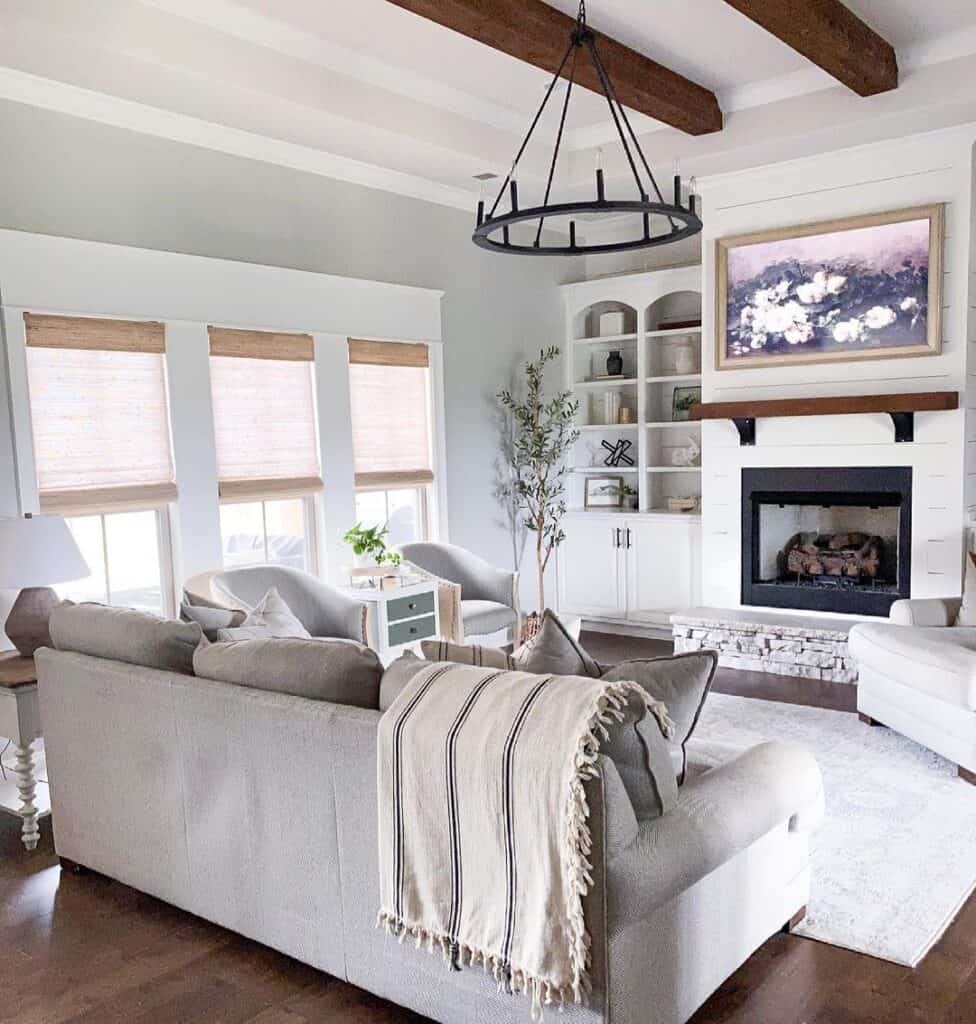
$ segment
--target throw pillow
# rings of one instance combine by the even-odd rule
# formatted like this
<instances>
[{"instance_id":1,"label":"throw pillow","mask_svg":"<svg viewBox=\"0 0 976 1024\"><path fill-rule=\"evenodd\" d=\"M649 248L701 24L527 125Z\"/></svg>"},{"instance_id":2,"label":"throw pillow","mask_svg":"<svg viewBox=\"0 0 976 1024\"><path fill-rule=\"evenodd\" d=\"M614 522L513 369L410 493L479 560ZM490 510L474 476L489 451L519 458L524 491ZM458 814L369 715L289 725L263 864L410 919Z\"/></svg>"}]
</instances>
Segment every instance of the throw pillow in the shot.
<instances>
[{"instance_id":1,"label":"throw pillow","mask_svg":"<svg viewBox=\"0 0 976 1024\"><path fill-rule=\"evenodd\" d=\"M671 744L656 716L636 696L631 696L621 711L622 719L606 729L608 734L601 745L601 752L614 763L638 821L650 820L663 816L676 804L678 792L678 785L672 761Z\"/></svg>"},{"instance_id":2,"label":"throw pillow","mask_svg":"<svg viewBox=\"0 0 976 1024\"><path fill-rule=\"evenodd\" d=\"M262 599L249 613L240 626L245 627L264 627L270 630L270 635L279 638L299 638L308 639L311 635L279 594L277 588L271 587Z\"/></svg>"},{"instance_id":3,"label":"throw pillow","mask_svg":"<svg viewBox=\"0 0 976 1024\"><path fill-rule=\"evenodd\" d=\"M363 645L347 641L293 638L268 638L231 642L221 642L200 647L194 656L194 668L198 676L257 689L362 708L377 709L383 668L376 653Z\"/></svg>"},{"instance_id":4,"label":"throw pillow","mask_svg":"<svg viewBox=\"0 0 976 1024\"><path fill-rule=\"evenodd\" d=\"M194 597L184 590L180 610L180 619L186 622L197 622L210 642L216 641L218 629L240 626L245 620L247 613L239 609L230 609L210 603L201 603L201 599Z\"/></svg>"},{"instance_id":5,"label":"throw pillow","mask_svg":"<svg viewBox=\"0 0 976 1024\"><path fill-rule=\"evenodd\" d=\"M572 675L599 678L601 674L600 666L592 659L566 629L554 612L547 608L543 614L541 626L537 635L516 650L512 656L513 666L519 670L540 674Z\"/></svg>"},{"instance_id":6,"label":"throw pillow","mask_svg":"<svg viewBox=\"0 0 976 1024\"><path fill-rule=\"evenodd\" d=\"M74 604L65 601L51 612L49 627L53 646L60 651L69 651L156 669L193 675L193 653L204 638L199 624L168 620L129 608L107 606L94 603Z\"/></svg>"},{"instance_id":7,"label":"throw pillow","mask_svg":"<svg viewBox=\"0 0 976 1024\"><path fill-rule=\"evenodd\" d=\"M665 704L675 725L675 734L670 743L672 761L679 785L684 782L687 765L686 745L697 723L717 666L718 658L714 651L702 651L661 658L621 662L604 672L603 678L612 681L630 680L636 682L653 698Z\"/></svg>"},{"instance_id":8,"label":"throw pillow","mask_svg":"<svg viewBox=\"0 0 976 1024\"><path fill-rule=\"evenodd\" d=\"M426 661L448 662L491 668L510 669L515 668L513 658L501 649L486 647L478 645L464 645L439 640L435 641L421 641L421 649Z\"/></svg>"},{"instance_id":9,"label":"throw pillow","mask_svg":"<svg viewBox=\"0 0 976 1024\"><path fill-rule=\"evenodd\" d=\"M955 626L976 626L976 552L967 550L963 600L954 623Z\"/></svg>"},{"instance_id":10,"label":"throw pillow","mask_svg":"<svg viewBox=\"0 0 976 1024\"><path fill-rule=\"evenodd\" d=\"M406 651L386 668L381 678L379 693L379 710L384 713L393 703L417 672L430 666L430 662L419 658L410 651Z\"/></svg>"}]
</instances>

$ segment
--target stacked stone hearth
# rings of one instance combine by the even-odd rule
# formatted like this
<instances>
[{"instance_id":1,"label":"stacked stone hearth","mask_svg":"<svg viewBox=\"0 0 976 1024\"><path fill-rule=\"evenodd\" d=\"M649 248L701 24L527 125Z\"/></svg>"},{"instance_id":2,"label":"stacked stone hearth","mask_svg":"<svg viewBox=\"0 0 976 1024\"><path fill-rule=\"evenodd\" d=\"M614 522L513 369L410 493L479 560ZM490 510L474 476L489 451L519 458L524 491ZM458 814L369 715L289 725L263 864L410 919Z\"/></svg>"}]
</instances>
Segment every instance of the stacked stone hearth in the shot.
<instances>
[{"instance_id":1,"label":"stacked stone hearth","mask_svg":"<svg viewBox=\"0 0 976 1024\"><path fill-rule=\"evenodd\" d=\"M804 619L797 617L760 617L755 613L739 610L699 609L671 615L675 653L712 649L718 652L720 664L725 667L841 683L856 683L858 670L848 650L848 630L837 620Z\"/></svg>"}]
</instances>

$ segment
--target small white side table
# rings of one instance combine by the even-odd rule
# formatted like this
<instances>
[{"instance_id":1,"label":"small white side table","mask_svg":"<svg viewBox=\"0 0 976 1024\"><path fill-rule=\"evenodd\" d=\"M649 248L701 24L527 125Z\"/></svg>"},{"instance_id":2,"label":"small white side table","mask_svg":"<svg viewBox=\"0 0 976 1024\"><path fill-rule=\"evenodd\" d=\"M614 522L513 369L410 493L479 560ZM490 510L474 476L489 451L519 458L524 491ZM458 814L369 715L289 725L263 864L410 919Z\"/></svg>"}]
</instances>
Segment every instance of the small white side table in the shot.
<instances>
[{"instance_id":1,"label":"small white side table","mask_svg":"<svg viewBox=\"0 0 976 1024\"><path fill-rule=\"evenodd\" d=\"M370 647L376 651L385 666L421 640L435 638L439 635L439 621L436 582L424 581L387 590L372 587L364 588L352 587L340 588L348 596L367 604L367 634Z\"/></svg>"},{"instance_id":2,"label":"small white side table","mask_svg":"<svg viewBox=\"0 0 976 1024\"><path fill-rule=\"evenodd\" d=\"M36 802L36 785L33 744L41 735L38 693L34 660L14 652L0 653L0 735L12 741L16 758L15 773L19 800L12 803L0 799L0 810L16 814L22 819L22 841L28 850L36 849L40 834L38 821L41 816L50 812L40 810Z\"/></svg>"}]
</instances>

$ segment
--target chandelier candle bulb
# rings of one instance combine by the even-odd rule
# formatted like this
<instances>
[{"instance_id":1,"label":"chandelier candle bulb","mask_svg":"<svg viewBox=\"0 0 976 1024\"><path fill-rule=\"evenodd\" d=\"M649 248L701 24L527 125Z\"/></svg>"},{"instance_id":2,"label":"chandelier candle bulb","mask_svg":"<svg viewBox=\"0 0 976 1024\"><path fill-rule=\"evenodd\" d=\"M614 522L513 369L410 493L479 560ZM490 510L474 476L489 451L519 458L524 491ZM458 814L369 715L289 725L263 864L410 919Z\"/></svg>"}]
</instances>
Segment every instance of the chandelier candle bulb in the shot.
<instances>
[{"instance_id":1,"label":"chandelier candle bulb","mask_svg":"<svg viewBox=\"0 0 976 1024\"><path fill-rule=\"evenodd\" d=\"M513 178L510 182L511 211L514 213L518 211L518 192L517 181Z\"/></svg>"},{"instance_id":2,"label":"chandelier candle bulb","mask_svg":"<svg viewBox=\"0 0 976 1024\"><path fill-rule=\"evenodd\" d=\"M477 225L479 226L483 223L484 217L484 199L479 200L477 208Z\"/></svg>"},{"instance_id":3,"label":"chandelier candle bulb","mask_svg":"<svg viewBox=\"0 0 976 1024\"><path fill-rule=\"evenodd\" d=\"M598 167L596 171L596 177L597 197L599 202L605 201L605 191L604 174L602 168Z\"/></svg>"}]
</instances>

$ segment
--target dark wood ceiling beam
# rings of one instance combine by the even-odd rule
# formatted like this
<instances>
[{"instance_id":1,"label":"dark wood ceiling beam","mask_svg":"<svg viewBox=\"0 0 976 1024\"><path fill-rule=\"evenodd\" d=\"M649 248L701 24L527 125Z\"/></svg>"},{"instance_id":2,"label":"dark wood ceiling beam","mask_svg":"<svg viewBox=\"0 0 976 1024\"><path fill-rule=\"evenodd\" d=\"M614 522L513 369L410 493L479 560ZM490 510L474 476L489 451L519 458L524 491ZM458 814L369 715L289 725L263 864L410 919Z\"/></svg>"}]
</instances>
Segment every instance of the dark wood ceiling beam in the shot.
<instances>
[{"instance_id":1,"label":"dark wood ceiling beam","mask_svg":"<svg viewBox=\"0 0 976 1024\"><path fill-rule=\"evenodd\" d=\"M892 46L838 0L725 0L728 4L765 29L861 96L869 96L895 89L898 84L897 58Z\"/></svg>"},{"instance_id":2,"label":"dark wood ceiling beam","mask_svg":"<svg viewBox=\"0 0 976 1024\"><path fill-rule=\"evenodd\" d=\"M567 47L576 20L537 0L388 0L393 4L553 74L557 70ZM693 135L700 135L722 130L723 118L716 96L709 90L607 36L596 33L599 51L619 99L625 106ZM577 60L576 82L602 95L599 79L589 59Z\"/></svg>"}]
</instances>

